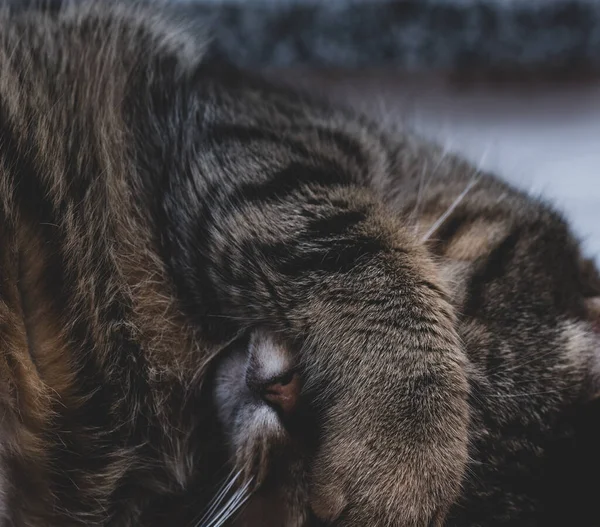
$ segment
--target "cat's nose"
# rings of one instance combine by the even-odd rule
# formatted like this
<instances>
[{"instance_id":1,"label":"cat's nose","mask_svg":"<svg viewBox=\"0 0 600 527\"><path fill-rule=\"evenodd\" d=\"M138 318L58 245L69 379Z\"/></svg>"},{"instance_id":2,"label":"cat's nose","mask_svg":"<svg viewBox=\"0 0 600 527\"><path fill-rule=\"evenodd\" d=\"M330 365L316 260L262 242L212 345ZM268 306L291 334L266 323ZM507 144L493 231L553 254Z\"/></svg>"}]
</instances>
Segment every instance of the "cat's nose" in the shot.
<instances>
[{"instance_id":1,"label":"cat's nose","mask_svg":"<svg viewBox=\"0 0 600 527\"><path fill-rule=\"evenodd\" d=\"M294 372L290 372L275 379L264 382L248 382L250 388L262 399L268 404L277 410L286 415L293 413L296 408L300 396L301 386L300 376Z\"/></svg>"}]
</instances>

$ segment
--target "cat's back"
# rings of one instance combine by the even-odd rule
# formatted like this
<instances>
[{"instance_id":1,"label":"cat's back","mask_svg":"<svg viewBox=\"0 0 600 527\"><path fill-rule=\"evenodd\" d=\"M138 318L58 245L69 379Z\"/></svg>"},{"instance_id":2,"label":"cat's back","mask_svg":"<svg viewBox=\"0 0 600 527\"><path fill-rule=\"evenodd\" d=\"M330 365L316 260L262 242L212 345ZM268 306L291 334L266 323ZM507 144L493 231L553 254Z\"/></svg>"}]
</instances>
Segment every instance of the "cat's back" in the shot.
<instances>
[{"instance_id":1,"label":"cat's back","mask_svg":"<svg viewBox=\"0 0 600 527\"><path fill-rule=\"evenodd\" d=\"M171 380L198 373L189 365L201 345L179 313L157 249L156 236L140 195L134 199L139 173L134 162L130 107L136 88L146 85L150 71L166 71L173 79L202 56L202 47L189 48L191 41L152 8L117 2L62 3L57 9L42 1L26 9L5 6L0 9L0 262L0 339L4 343L0 357L0 404L4 415L0 443L0 513L16 525L98 525L122 506L109 500L125 484L118 476L141 463L137 449L156 440L161 457L168 460L151 480L171 480L180 468L178 452L187 452L188 429L179 437L163 422L172 397L182 397L183 384ZM151 425L141 423L133 409L157 404L152 426L164 431L150 439L146 437ZM135 510L135 498L132 493L124 509Z\"/></svg>"}]
</instances>

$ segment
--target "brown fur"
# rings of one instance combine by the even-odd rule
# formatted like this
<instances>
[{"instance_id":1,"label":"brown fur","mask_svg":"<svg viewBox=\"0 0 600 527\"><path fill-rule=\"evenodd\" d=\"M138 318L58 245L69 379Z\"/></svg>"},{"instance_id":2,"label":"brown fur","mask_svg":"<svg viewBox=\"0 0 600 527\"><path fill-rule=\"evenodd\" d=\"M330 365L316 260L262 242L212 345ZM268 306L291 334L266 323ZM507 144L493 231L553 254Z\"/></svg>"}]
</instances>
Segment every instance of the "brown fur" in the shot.
<instances>
[{"instance_id":1,"label":"brown fur","mask_svg":"<svg viewBox=\"0 0 600 527\"><path fill-rule=\"evenodd\" d=\"M600 292L595 267L584 259L562 219L548 207L485 175L457 202L477 171L410 135L384 132L364 119L202 60L204 43L172 24L166 9L100 2L54 9L3 10L0 49L0 109L1 281L0 302L2 429L0 435L0 516L6 525L211 525L201 518L223 479L248 504L234 525L293 526L329 524L340 526L536 525L543 521L561 480L539 483L536 474L552 472L573 454L572 441L590 437L570 416L597 395L597 319L589 307ZM287 417L256 395L247 379L287 374L291 364L304 383L297 412ZM592 517L588 502L578 509L581 526ZM574 511L576 501L564 500L565 510ZM426 186L422 174L436 175ZM214 504L219 514L226 498Z\"/></svg>"}]
</instances>

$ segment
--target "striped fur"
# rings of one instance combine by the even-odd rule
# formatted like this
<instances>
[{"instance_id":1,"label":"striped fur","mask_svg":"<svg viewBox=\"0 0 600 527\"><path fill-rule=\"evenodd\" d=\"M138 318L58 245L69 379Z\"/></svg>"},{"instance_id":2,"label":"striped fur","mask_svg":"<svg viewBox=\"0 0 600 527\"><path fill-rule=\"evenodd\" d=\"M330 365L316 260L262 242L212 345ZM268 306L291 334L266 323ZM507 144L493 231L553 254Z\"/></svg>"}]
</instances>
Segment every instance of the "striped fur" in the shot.
<instances>
[{"instance_id":1,"label":"striped fur","mask_svg":"<svg viewBox=\"0 0 600 527\"><path fill-rule=\"evenodd\" d=\"M103 1L45 10L3 11L0 17L0 271L0 402L4 414L0 430L0 524L19 526L218 526L247 504L232 525L293 526L550 525L558 518L583 526L595 524L589 488L565 476L593 466L593 415L597 416L599 275L583 258L563 219L549 208L410 135L384 133L369 121L203 59L204 40L190 37L157 9ZM252 395L247 375L289 373L290 364L303 382L298 412L286 417Z\"/></svg>"}]
</instances>

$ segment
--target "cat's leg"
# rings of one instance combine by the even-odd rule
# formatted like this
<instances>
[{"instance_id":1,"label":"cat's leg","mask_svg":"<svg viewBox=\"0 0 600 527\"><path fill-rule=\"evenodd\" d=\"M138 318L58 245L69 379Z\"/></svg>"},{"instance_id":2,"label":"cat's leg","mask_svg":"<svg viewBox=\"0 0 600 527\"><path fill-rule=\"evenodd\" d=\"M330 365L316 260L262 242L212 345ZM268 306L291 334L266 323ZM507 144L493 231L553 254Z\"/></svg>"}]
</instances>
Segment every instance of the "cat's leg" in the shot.
<instances>
[{"instance_id":1,"label":"cat's leg","mask_svg":"<svg viewBox=\"0 0 600 527\"><path fill-rule=\"evenodd\" d=\"M314 188L306 187L281 198L234 206L200 234L204 248L203 272L208 268L209 288L203 292L201 278L194 284L199 298L213 293L220 312L212 314L271 332L297 352L305 393L318 417L320 435L309 475L310 507L317 516L340 525L364 526L395 525L439 525L458 492L466 462L468 417L465 360L454 326L455 318L436 267L422 249L370 192L356 187Z\"/></svg>"}]
</instances>

